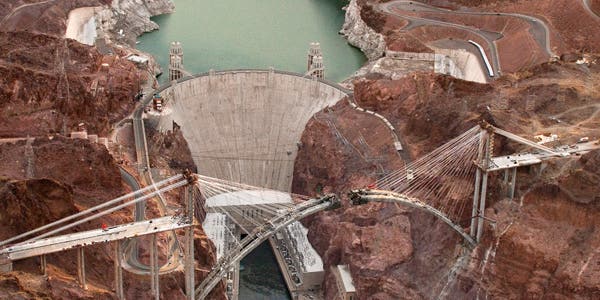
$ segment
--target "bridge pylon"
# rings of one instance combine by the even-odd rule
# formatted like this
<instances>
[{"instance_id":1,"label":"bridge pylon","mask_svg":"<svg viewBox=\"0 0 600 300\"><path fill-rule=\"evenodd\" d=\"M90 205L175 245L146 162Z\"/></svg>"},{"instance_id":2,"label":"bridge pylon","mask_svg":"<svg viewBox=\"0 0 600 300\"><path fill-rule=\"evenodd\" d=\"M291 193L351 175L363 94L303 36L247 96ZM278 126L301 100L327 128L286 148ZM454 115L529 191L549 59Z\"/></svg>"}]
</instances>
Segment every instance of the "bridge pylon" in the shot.
<instances>
[{"instance_id":1,"label":"bridge pylon","mask_svg":"<svg viewBox=\"0 0 600 300\"><path fill-rule=\"evenodd\" d=\"M483 225L485 218L485 210L490 161L493 154L494 144L494 133L492 127L487 123L482 123L481 128L479 145L477 159L474 163L477 167L475 177L475 183L471 219L470 232L470 236L478 242L480 241L483 231Z\"/></svg>"},{"instance_id":2,"label":"bridge pylon","mask_svg":"<svg viewBox=\"0 0 600 300\"><path fill-rule=\"evenodd\" d=\"M184 252L184 269L185 277L186 299L193 300L195 296L195 270L194 247L194 226L184 228L185 235ZM196 181L196 177L190 174L186 174L189 184L184 187L184 194L185 216L194 225L194 218L195 214L194 210L195 206L194 197L194 185Z\"/></svg>"},{"instance_id":3,"label":"bridge pylon","mask_svg":"<svg viewBox=\"0 0 600 300\"><path fill-rule=\"evenodd\" d=\"M484 229L487 187L489 173L504 170L504 184L506 195L511 201L515 195L517 172L517 168L527 166L532 166L542 164L544 160L559 157L567 157L574 153L582 153L599 147L592 145L583 145L571 150L567 150L556 148L550 148L491 125L484 121L480 126L480 139L477 160L474 162L476 166L475 187L473 199L473 206L470 231L470 235L475 238L478 243L481 239ZM522 152L514 154L494 157L494 141L495 135L500 135L509 140L536 150L532 152Z\"/></svg>"}]
</instances>

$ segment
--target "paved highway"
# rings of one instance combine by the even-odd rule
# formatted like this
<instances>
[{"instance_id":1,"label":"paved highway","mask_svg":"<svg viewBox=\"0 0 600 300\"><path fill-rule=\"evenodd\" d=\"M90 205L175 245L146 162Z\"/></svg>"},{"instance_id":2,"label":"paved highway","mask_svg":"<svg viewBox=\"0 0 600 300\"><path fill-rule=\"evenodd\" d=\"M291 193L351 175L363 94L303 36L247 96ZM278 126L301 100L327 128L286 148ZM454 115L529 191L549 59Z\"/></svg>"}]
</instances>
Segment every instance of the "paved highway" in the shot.
<instances>
[{"instance_id":1,"label":"paved highway","mask_svg":"<svg viewBox=\"0 0 600 300\"><path fill-rule=\"evenodd\" d=\"M427 25L436 25L444 27L448 27L470 32L485 40L491 52L491 60L495 73L501 74L501 66L497 49L495 42L496 38L490 37L489 32L483 31L477 28L447 22L424 18L409 16L402 13L395 6L406 4L402 1L393 1L391 2L383 3L378 5L377 9L384 13L405 19L410 21Z\"/></svg>"},{"instance_id":2,"label":"paved highway","mask_svg":"<svg viewBox=\"0 0 600 300\"><path fill-rule=\"evenodd\" d=\"M154 181L150 172L150 166L144 125L143 120L143 113L145 108L152 100L152 94L148 97L145 96L133 113L133 125L136 153L136 157L138 164L138 170L147 184L154 185ZM169 245L170 251L167 263L161 267L159 271L161 274L170 272L179 269L182 264L180 257L181 250L174 230L169 236ZM124 247L128 257L125 263L133 268L133 272L141 274L147 274L150 270L149 266L140 263L138 259L138 253L137 240L134 239ZM136 204L134 215L136 221L145 219L145 201ZM136 180L127 172L121 169L121 173L124 180L129 184L131 188L136 190L140 187ZM157 201L159 210L162 216L166 215L167 206L166 202L161 193L158 193L159 197L154 197Z\"/></svg>"},{"instance_id":3,"label":"paved highway","mask_svg":"<svg viewBox=\"0 0 600 300\"><path fill-rule=\"evenodd\" d=\"M403 9L430 12L464 15L485 16L505 16L518 18L527 22L531 27L530 32L536 41L546 52L549 56L555 56L554 52L551 49L550 34L550 30L544 21L538 18L527 15L516 13L488 12L455 11L436 7L413 1L398 0L389 3L397 3L402 6L395 6Z\"/></svg>"},{"instance_id":4,"label":"paved highway","mask_svg":"<svg viewBox=\"0 0 600 300\"><path fill-rule=\"evenodd\" d=\"M121 167L119 168L121 175L122 179L126 182L127 186L128 184L132 190L132 191L136 191L140 189L140 186L136 179L131 174ZM136 222L141 221L145 219L145 205L146 201L141 201L135 204L134 219Z\"/></svg>"},{"instance_id":5,"label":"paved highway","mask_svg":"<svg viewBox=\"0 0 600 300\"><path fill-rule=\"evenodd\" d=\"M139 255L138 238L127 240L123 247L127 256L123 266L130 271L139 274L150 274L150 266L139 262ZM170 246L170 252L168 256L168 262L159 269L159 274L167 273L178 269L181 264L179 257L180 251L178 244L173 242L174 237L169 238ZM140 186L135 177L124 169L120 168L121 175L123 179L130 187L134 191L139 190ZM135 204L134 216L135 222L139 222L145 220L145 207L146 201L140 201Z\"/></svg>"},{"instance_id":6,"label":"paved highway","mask_svg":"<svg viewBox=\"0 0 600 300\"><path fill-rule=\"evenodd\" d=\"M519 18L527 22L531 27L530 32L533 38L548 55L552 57L556 54L551 50L550 31L545 22L540 19L526 15L514 13L471 12L457 11L449 10L427 5L419 2L402 0L398 0L380 4L377 8L382 12L400 17L414 22L455 28L473 33L485 40L490 50L495 71L501 74L501 63L499 59L498 51L495 42L502 36L499 32L495 38L494 33L477 28L433 19L409 16L402 13L401 10L427 12L441 13L459 15L476 15L483 16L487 15L498 16L505 16Z\"/></svg>"}]
</instances>

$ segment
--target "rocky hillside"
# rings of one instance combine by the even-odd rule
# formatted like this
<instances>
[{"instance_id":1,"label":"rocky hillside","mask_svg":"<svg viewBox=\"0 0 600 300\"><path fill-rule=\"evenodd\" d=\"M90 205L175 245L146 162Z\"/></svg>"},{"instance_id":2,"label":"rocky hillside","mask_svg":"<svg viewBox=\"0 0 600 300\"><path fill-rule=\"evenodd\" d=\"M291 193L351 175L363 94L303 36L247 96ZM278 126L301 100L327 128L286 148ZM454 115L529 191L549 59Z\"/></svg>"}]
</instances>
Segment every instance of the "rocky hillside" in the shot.
<instances>
[{"instance_id":1,"label":"rocky hillside","mask_svg":"<svg viewBox=\"0 0 600 300\"><path fill-rule=\"evenodd\" d=\"M111 3L111 0L58 0L54 1L34 0L10 0L0 2L0 31L8 32L17 31L25 31L56 36L63 36L65 32L68 15L69 11L81 7L106 5Z\"/></svg>"},{"instance_id":2,"label":"rocky hillside","mask_svg":"<svg viewBox=\"0 0 600 300\"><path fill-rule=\"evenodd\" d=\"M571 53L600 53L600 31L587 29L597 27L600 22L596 2L590 1L592 12L588 11L583 1L562 0L554 1L537 1L535 6L526 0L508 0L504 1L486 0L476 1L454 0L429 0L420 2L453 10L491 12L516 13L536 17L543 21L549 30L550 49L556 55ZM538 46L535 40L542 38L529 30L531 25L519 18L491 15L487 16L472 16L416 12L406 9L402 14L430 18L445 22L480 28L499 34L496 44L502 65L502 70L506 72L515 72L548 61L549 57L545 50ZM478 41L488 48L479 37L471 32L446 26L435 26L419 24L406 27L410 22L405 19L382 12L378 4L392 1L370 0L353 0L360 8L358 13L369 28L382 35L385 40L387 49L399 51L412 51L429 47L435 41L447 39L465 40L470 39Z\"/></svg>"},{"instance_id":3,"label":"rocky hillside","mask_svg":"<svg viewBox=\"0 0 600 300\"><path fill-rule=\"evenodd\" d=\"M4 201L2 201L0 209L1 213L0 220L3 230L0 237L3 240L28 230L31 230L77 212L74 202L72 188L53 180L47 179L17 180L9 180L4 178L0 180L0 195Z\"/></svg>"},{"instance_id":4,"label":"rocky hillside","mask_svg":"<svg viewBox=\"0 0 600 300\"><path fill-rule=\"evenodd\" d=\"M130 188L123 183L115 160L104 146L84 140L64 138L80 123L85 123L89 133L107 135L114 124L132 112L135 103L133 100L148 72L123 58L133 50L110 42L132 43L110 38L120 29L129 29L128 39L133 39L143 31L157 29L156 25L149 20L149 16L172 11L172 1L97 0L13 1L0 2L0 162L0 195L2 199L0 221L3 229L0 239L4 239L72 214L124 194ZM0 298L89 299L113 299L113 250L110 244L86 248L87 277L89 289L85 292L77 285L75 252L48 255L48 276L41 276L36 258L15 262L13 273L0 275ZM63 38L69 13L72 9L89 6L104 6L96 20L101 23L106 39L100 48L80 44ZM173 167L176 171L190 167L185 164L190 152L174 150L181 145L181 136L173 135L161 139L161 148L154 151L170 150L161 154L166 168ZM215 260L214 247L199 228L196 233L197 280L201 280L209 271ZM150 299L150 281L128 272L124 272L125 295L129 299ZM168 299L184 299L183 272L161 275L161 297ZM101 224L119 224L133 221L131 210L121 210L114 214L77 226L74 230L100 229ZM160 260L166 252L166 235L159 235ZM147 244L143 240L140 251L140 259L148 262ZM7 140L2 138L36 136L34 142ZM224 287L215 288L213 298L224 299ZM158 210L155 203L148 202L148 215L156 215ZM130 15L134 11L136 18L127 18L125 23L114 16ZM173 194L175 202L181 195Z\"/></svg>"},{"instance_id":5,"label":"rocky hillside","mask_svg":"<svg viewBox=\"0 0 600 300\"><path fill-rule=\"evenodd\" d=\"M460 238L445 225L429 215L391 204L370 204L359 207L345 207L342 211L324 213L308 221L310 237L327 265L349 264L360 298L391 299L473 299L480 297L521 299L540 297L594 299L600 292L597 248L599 203L598 192L600 181L596 161L600 150L580 157L553 161L541 173L523 168L518 175L517 200L511 202L503 198L498 187L501 178L493 176L490 185L487 215L496 222L486 228L486 240L471 252L462 250ZM581 66L572 63L557 62L542 65L488 85L472 83L440 75L418 74L398 80L365 79L355 82L355 98L358 104L384 115L399 131L413 157L419 157L473 126L483 119L500 127L529 138L544 132L558 133L562 143L571 144L584 135L596 140L600 135L600 90L592 83L600 77L600 67L596 64ZM342 102L311 122L304 133L294 175L294 192L314 194L322 190L342 194L352 188L363 187L374 181L380 173L398 169L403 163L390 147L390 131L365 126L358 113ZM368 161L360 150L362 142L356 140L357 128L370 129L370 134L361 133L368 146L367 150L379 159ZM497 154L512 153L520 148L499 138L496 144ZM341 135L352 145L347 146L320 118L331 117ZM333 296L336 288L332 280L325 282L327 297Z\"/></svg>"},{"instance_id":6,"label":"rocky hillside","mask_svg":"<svg viewBox=\"0 0 600 300\"><path fill-rule=\"evenodd\" d=\"M57 37L20 31L0 33L0 105L2 109L0 115L0 136L13 136L40 135L56 132L68 134L74 125L84 121L91 133L106 134L111 124L119 120L129 113L133 107L133 98L139 89L141 72L131 62L117 56L102 56L94 48Z\"/></svg>"}]
</instances>

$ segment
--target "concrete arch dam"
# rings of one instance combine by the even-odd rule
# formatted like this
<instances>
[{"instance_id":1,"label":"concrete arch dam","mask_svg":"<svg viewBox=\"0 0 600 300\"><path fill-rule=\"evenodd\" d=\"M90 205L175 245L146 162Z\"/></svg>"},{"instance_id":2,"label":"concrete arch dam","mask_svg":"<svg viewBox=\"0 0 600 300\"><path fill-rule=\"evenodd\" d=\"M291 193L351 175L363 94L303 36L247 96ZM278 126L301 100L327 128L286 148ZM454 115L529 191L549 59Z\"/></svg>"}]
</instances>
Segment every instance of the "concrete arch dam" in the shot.
<instances>
[{"instance_id":1,"label":"concrete arch dam","mask_svg":"<svg viewBox=\"0 0 600 300\"><path fill-rule=\"evenodd\" d=\"M237 70L233 71L211 72L182 79L177 83L163 87L160 91L166 105L157 124L161 130L171 129L174 122L180 126L184 137L188 143L195 163L200 174L255 186L269 188L287 192L291 190L294 163L298 150L301 135L308 121L316 112L334 104L345 97L351 95L350 91L334 83L294 73L269 70Z\"/></svg>"}]
</instances>

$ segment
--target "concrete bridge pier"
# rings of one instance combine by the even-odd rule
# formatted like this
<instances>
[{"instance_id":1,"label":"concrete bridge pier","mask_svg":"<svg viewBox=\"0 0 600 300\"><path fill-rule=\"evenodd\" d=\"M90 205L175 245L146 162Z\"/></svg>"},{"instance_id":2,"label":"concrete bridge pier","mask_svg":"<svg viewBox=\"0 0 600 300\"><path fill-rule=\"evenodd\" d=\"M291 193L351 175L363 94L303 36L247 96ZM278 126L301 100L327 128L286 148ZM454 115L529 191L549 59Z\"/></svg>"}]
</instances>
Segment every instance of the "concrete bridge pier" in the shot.
<instances>
[{"instance_id":1,"label":"concrete bridge pier","mask_svg":"<svg viewBox=\"0 0 600 300\"><path fill-rule=\"evenodd\" d=\"M122 245L120 241L114 241L115 249L115 256L114 260L115 274L115 291L117 299L124 300L123 280L122 267L122 262L123 252Z\"/></svg>"},{"instance_id":2,"label":"concrete bridge pier","mask_svg":"<svg viewBox=\"0 0 600 300\"><path fill-rule=\"evenodd\" d=\"M8 256L6 256L2 255L1 257L0 255L0 273L7 273L12 271L12 261L8 259Z\"/></svg>"},{"instance_id":3,"label":"concrete bridge pier","mask_svg":"<svg viewBox=\"0 0 600 300\"><path fill-rule=\"evenodd\" d=\"M483 226L485 220L485 216L486 198L487 190L488 172L484 170L483 175L481 189L480 201L479 208L479 216L477 228L477 232L476 241L479 243L484 229Z\"/></svg>"},{"instance_id":4,"label":"concrete bridge pier","mask_svg":"<svg viewBox=\"0 0 600 300\"><path fill-rule=\"evenodd\" d=\"M157 241L157 235L152 233L151 237L150 258L151 263L150 264L151 286L151 290L153 297L157 300L159 300L160 296L159 285L159 269L158 264Z\"/></svg>"},{"instance_id":5,"label":"concrete bridge pier","mask_svg":"<svg viewBox=\"0 0 600 300\"><path fill-rule=\"evenodd\" d=\"M476 242L479 242L483 233L484 228L483 227L485 219L485 212L488 180L489 174L489 163L493 153L493 134L482 129L478 152L478 157L475 163L477 168L476 173L474 193L472 215L471 219L470 236L475 238Z\"/></svg>"},{"instance_id":6,"label":"concrete bridge pier","mask_svg":"<svg viewBox=\"0 0 600 300\"><path fill-rule=\"evenodd\" d=\"M40 268L43 275L46 276L47 274L47 266L46 255L41 255L40 258Z\"/></svg>"},{"instance_id":7,"label":"concrete bridge pier","mask_svg":"<svg viewBox=\"0 0 600 300\"><path fill-rule=\"evenodd\" d=\"M481 184L481 171L478 167L476 171L475 182L473 201L472 208L472 213L470 229L470 236L474 238L475 238L476 234L476 230L479 212L478 208L479 204L479 199Z\"/></svg>"},{"instance_id":8,"label":"concrete bridge pier","mask_svg":"<svg viewBox=\"0 0 600 300\"><path fill-rule=\"evenodd\" d=\"M85 265L84 248L80 246L77 250L77 255L78 275L78 280L80 284L81 287L85 290L87 290L86 276L85 271Z\"/></svg>"},{"instance_id":9,"label":"concrete bridge pier","mask_svg":"<svg viewBox=\"0 0 600 300\"><path fill-rule=\"evenodd\" d=\"M509 195L508 195L511 201L513 200L515 192L516 185L517 169L516 167L512 169L512 173L510 186L509 191Z\"/></svg>"},{"instance_id":10,"label":"concrete bridge pier","mask_svg":"<svg viewBox=\"0 0 600 300\"><path fill-rule=\"evenodd\" d=\"M185 260L184 264L185 274L186 299L193 300L195 296L195 270L194 247L194 226L185 227L185 239L184 250ZM186 207L186 216L193 225L194 215L194 200L192 187L188 185L184 190L184 199Z\"/></svg>"},{"instance_id":11,"label":"concrete bridge pier","mask_svg":"<svg viewBox=\"0 0 600 300\"><path fill-rule=\"evenodd\" d=\"M536 176L540 176L545 168L547 167L547 163L543 162L535 165L531 165L529 171L531 175Z\"/></svg>"}]
</instances>

